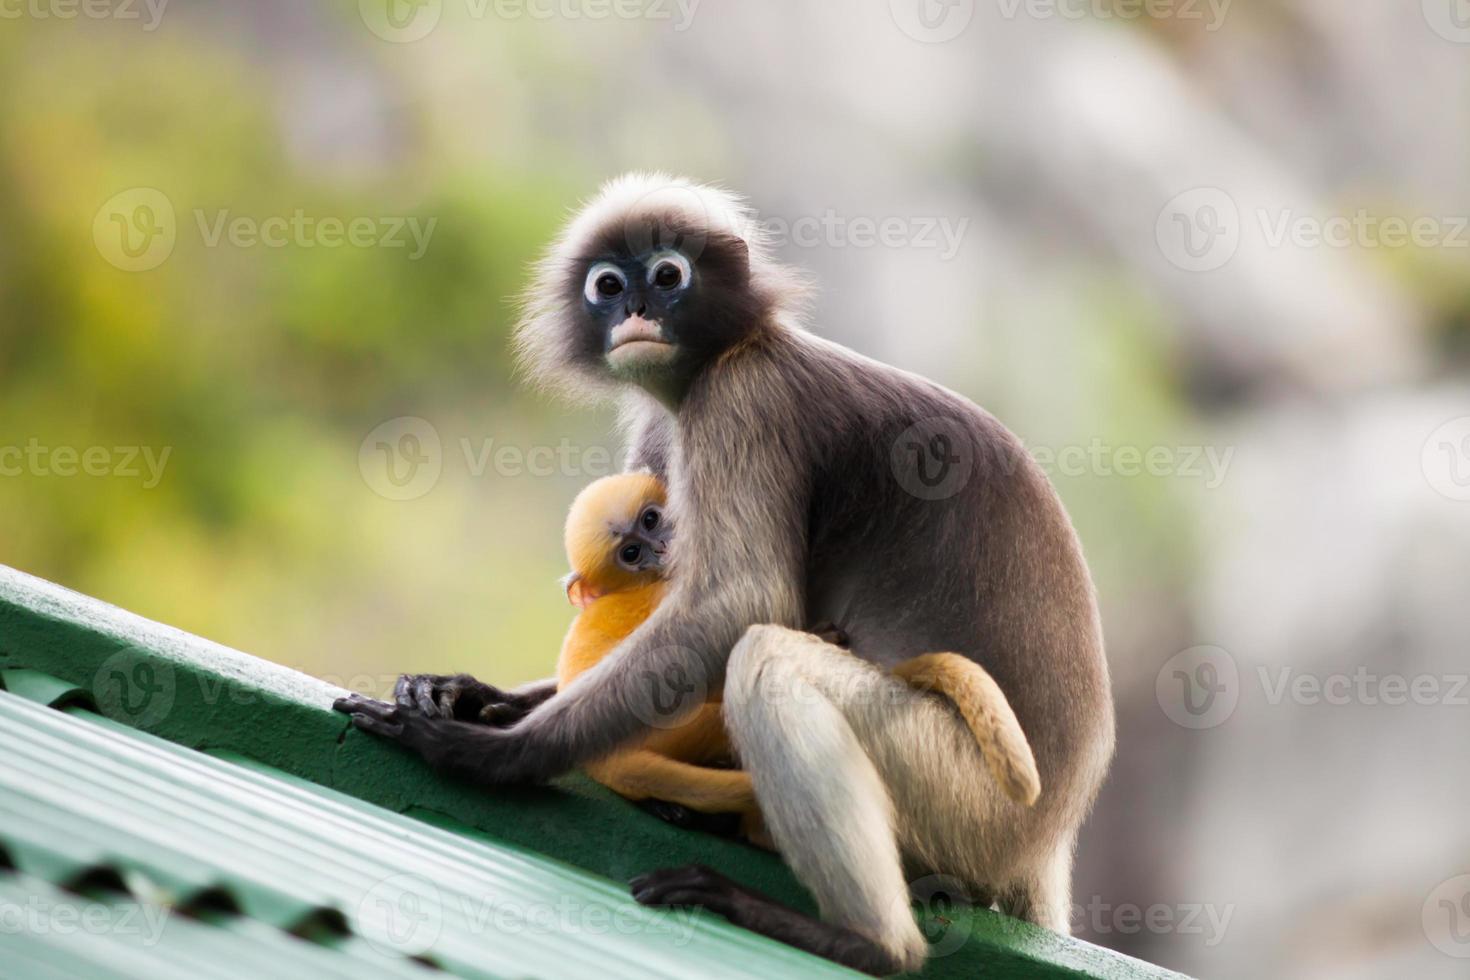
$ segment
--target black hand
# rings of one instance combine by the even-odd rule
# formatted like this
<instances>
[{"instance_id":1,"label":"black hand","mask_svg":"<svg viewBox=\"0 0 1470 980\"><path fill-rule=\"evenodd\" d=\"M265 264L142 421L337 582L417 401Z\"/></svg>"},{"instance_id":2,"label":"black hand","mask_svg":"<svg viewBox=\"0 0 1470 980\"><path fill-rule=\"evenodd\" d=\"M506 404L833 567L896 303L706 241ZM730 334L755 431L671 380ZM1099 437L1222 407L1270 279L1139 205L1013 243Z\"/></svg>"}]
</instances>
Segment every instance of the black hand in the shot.
<instances>
[{"instance_id":1,"label":"black hand","mask_svg":"<svg viewBox=\"0 0 1470 980\"><path fill-rule=\"evenodd\" d=\"M430 718L438 718L506 727L522 719L533 707L524 696L488 685L467 674L447 675L402 675L395 686L394 699L400 707L414 710Z\"/></svg>"},{"instance_id":2,"label":"black hand","mask_svg":"<svg viewBox=\"0 0 1470 980\"><path fill-rule=\"evenodd\" d=\"M544 775L533 767L521 740L507 730L438 717L429 717L415 705L391 704L355 694L334 701L333 709L350 715L354 726L371 734L402 744L416 752L435 769L454 773L484 784L496 784L531 781Z\"/></svg>"}]
</instances>

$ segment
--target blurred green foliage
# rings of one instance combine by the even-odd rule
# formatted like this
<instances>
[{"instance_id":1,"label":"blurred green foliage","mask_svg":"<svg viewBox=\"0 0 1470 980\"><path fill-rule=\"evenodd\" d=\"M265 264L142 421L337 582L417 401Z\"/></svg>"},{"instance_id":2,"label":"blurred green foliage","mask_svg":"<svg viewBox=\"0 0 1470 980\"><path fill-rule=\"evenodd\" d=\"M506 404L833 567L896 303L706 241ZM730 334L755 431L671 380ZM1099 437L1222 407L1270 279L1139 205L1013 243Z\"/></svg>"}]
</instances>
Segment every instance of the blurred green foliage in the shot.
<instances>
[{"instance_id":1,"label":"blurred green foliage","mask_svg":"<svg viewBox=\"0 0 1470 980\"><path fill-rule=\"evenodd\" d=\"M557 588L560 510L579 480L515 481L467 475L457 438L527 445L573 433L603 441L604 420L551 421L548 407L515 392L506 340L523 271L577 191L549 174L502 184L426 140L404 140L389 166L366 176L310 167L288 154L281 123L283 93L230 45L178 32L137 39L89 24L6 22L0 52L0 446L142 448L169 457L158 485L122 474L62 476L46 461L0 479L0 560L223 642L341 679L417 666L475 666L494 649L496 675L508 681L546 673L566 606ZM416 261L403 248L211 245L203 229L222 210L256 219L302 211L319 219L400 216L436 221L428 247ZM378 423L403 414L432 418L445 437L445 477L427 498L397 503L373 494L358 471L358 444ZM128 273L107 262L91 236L97 209L117 192L137 186L162 190L174 207L178 243L158 268Z\"/></svg>"},{"instance_id":2,"label":"blurred green foliage","mask_svg":"<svg viewBox=\"0 0 1470 980\"><path fill-rule=\"evenodd\" d=\"M243 39L183 7L166 30L144 36L113 23L14 21L0 37L0 445L167 451L164 477L61 475L32 466L0 479L0 560L174 625L360 689L382 690L399 670L472 670L508 683L548 674L569 612L558 585L563 508L603 457L578 455L554 475L528 476L496 467L486 448L615 447L607 416L555 408L517 385L506 342L525 269L571 204L611 170L651 163L690 171L730 150L708 107L678 103L689 132L680 159L640 116L606 130L611 163L592 174L556 165L560 132L604 95L596 69L516 34L483 58L444 70L495 75L481 90L501 92L537 78L539 103L563 110L527 121L515 99L445 105L467 86L429 80L442 66L432 51L385 45L355 22L355 4L335 5L343 26L307 58L277 57L281 37ZM996 376L944 378L984 401L1037 446L1175 444L1189 413L1176 389L1158 312L1101 273L1076 272L1113 330L1099 331L1066 312L996 339ZM1165 589L1188 563L1187 518L1173 482L1058 474L1057 482L1080 527L1107 601ZM300 212L318 221L410 217L434 229L421 258L409 248L242 245L211 237L222 212L256 221ZM442 441L443 476L428 494L405 502L382 497L359 470L359 447L380 422L405 416L428 418ZM134 187L161 191L173 208L176 245L161 265L138 272L117 267L92 232L105 203ZM355 84L363 75L378 80L368 96L311 103L312 91ZM272 74L301 61L323 61L326 82ZM1059 343L1074 351L1062 367L1052 352ZM1043 396L1027 378L1051 382ZM368 122L351 111L366 100Z\"/></svg>"}]
</instances>

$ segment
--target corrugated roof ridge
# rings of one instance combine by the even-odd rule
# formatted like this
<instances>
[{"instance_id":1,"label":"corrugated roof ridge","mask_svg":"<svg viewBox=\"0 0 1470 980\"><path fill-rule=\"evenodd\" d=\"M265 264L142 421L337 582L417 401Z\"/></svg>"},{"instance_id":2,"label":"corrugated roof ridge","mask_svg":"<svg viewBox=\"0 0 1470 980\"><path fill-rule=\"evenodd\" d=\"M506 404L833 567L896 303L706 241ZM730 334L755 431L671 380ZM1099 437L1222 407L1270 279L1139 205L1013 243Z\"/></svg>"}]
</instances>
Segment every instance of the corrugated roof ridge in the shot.
<instances>
[{"instance_id":1,"label":"corrugated roof ridge","mask_svg":"<svg viewBox=\"0 0 1470 980\"><path fill-rule=\"evenodd\" d=\"M31 735L19 770L0 769L0 813L8 813L13 842L16 823L59 830L58 841L26 840L22 848L66 853L75 868L107 861L170 881L179 856L208 870L185 879L196 893L203 886L229 889L248 914L287 928L299 915L281 918L250 895L280 877L278 893L297 914L335 908L362 926L375 890L427 889L445 929L435 946L435 957L460 972L502 968L554 975L602 973L643 977L662 951L690 967L746 959L737 972L769 973L784 962L805 972L842 972L708 917L682 919L692 943L686 948L646 945L647 937L664 933L669 914L636 905L622 889L533 855L513 853L355 801L336 798L331 790L241 769L231 763L173 747L106 721L57 712L0 694L0 723L24 722ZM585 914L553 931L574 940L589 908L606 906L639 927L636 933L600 932L594 939L550 944L496 936L473 921L475 913L510 911L529 923L541 907L549 910L566 900ZM209 828L196 835L186 821L165 819L176 808ZM265 816L285 799L281 826L272 834ZM96 785L79 781L81 774L101 761ZM213 857L205 850L210 835L227 835ZM75 793L80 814L67 810L65 792ZM178 786L167 786L164 773L181 773ZM238 835L241 829L263 832L255 840ZM48 759L54 773L39 771ZM156 813L158 827L144 822Z\"/></svg>"}]
</instances>

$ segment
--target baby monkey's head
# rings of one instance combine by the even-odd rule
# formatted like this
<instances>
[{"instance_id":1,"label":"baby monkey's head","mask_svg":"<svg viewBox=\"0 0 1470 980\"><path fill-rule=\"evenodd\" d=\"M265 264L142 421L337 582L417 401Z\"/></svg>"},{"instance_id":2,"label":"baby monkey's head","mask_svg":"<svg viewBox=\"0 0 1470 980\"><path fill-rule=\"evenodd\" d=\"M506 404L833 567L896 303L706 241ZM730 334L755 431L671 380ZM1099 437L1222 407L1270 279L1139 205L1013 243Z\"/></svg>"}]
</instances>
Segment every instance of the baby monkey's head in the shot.
<instances>
[{"instance_id":1,"label":"baby monkey's head","mask_svg":"<svg viewBox=\"0 0 1470 980\"><path fill-rule=\"evenodd\" d=\"M672 527L665 514L666 498L662 481L648 473L627 473L602 478L585 487L573 502L565 526L565 544L571 572L564 581L569 601L583 608L601 595L649 584L662 578Z\"/></svg>"}]
</instances>

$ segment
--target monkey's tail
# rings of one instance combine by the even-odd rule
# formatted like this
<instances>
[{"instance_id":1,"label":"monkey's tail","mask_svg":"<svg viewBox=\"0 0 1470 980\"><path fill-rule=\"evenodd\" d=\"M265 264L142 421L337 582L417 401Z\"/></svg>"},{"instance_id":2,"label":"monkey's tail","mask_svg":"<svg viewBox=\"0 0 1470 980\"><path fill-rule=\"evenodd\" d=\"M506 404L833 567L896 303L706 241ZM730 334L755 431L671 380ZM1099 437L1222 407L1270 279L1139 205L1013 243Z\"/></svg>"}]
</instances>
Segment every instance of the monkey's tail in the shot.
<instances>
[{"instance_id":1,"label":"monkey's tail","mask_svg":"<svg viewBox=\"0 0 1470 980\"><path fill-rule=\"evenodd\" d=\"M989 769L1008 797L1026 806L1032 806L1040 795L1040 780L1033 754L1022 728L1002 690L988 672L975 661L955 653L934 653L918 656L898 664L893 671L894 675L920 689L936 691L953 702L978 742Z\"/></svg>"}]
</instances>

